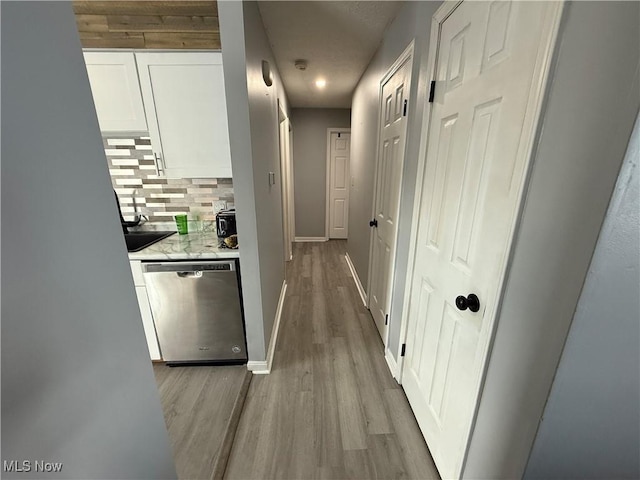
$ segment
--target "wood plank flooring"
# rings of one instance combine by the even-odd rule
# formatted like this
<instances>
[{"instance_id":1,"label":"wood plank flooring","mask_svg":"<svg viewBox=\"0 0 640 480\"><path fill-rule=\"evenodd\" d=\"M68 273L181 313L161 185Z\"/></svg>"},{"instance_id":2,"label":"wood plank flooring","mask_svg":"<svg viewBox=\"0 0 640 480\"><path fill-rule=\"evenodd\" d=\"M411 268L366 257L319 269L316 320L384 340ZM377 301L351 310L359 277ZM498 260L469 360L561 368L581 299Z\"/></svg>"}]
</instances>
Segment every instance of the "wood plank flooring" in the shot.
<instances>
[{"instance_id":1,"label":"wood plank flooring","mask_svg":"<svg viewBox=\"0 0 640 480\"><path fill-rule=\"evenodd\" d=\"M229 424L235 405L246 392L243 388L248 373L245 366L220 366L168 367L163 364L154 364L154 371L160 394L166 424L172 446L175 465L179 479L210 479L219 466L219 451L229 454L222 449L224 438L233 439L226 431L230 428L235 431L238 419L236 415L234 424ZM228 459L224 458L222 468Z\"/></svg>"},{"instance_id":2,"label":"wood plank flooring","mask_svg":"<svg viewBox=\"0 0 640 480\"><path fill-rule=\"evenodd\" d=\"M294 245L294 259L287 268L288 289L272 372L267 376L255 375L250 386L224 477L234 479L440 479L437 471L402 390L391 376L383 356L383 346L369 312L362 305L344 258L346 241L334 241L324 243L299 243Z\"/></svg>"}]
</instances>

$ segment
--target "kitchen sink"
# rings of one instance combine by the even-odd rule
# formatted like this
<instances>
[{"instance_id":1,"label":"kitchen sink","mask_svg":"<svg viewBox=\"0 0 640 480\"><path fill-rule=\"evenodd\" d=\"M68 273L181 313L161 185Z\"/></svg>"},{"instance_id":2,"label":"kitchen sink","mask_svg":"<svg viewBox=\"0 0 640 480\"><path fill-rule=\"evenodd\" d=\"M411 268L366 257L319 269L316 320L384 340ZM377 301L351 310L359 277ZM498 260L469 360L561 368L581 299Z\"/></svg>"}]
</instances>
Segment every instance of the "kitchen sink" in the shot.
<instances>
[{"instance_id":1,"label":"kitchen sink","mask_svg":"<svg viewBox=\"0 0 640 480\"><path fill-rule=\"evenodd\" d=\"M124 234L128 252L137 252L169 236L177 232L169 231L158 231L154 232L135 232Z\"/></svg>"}]
</instances>

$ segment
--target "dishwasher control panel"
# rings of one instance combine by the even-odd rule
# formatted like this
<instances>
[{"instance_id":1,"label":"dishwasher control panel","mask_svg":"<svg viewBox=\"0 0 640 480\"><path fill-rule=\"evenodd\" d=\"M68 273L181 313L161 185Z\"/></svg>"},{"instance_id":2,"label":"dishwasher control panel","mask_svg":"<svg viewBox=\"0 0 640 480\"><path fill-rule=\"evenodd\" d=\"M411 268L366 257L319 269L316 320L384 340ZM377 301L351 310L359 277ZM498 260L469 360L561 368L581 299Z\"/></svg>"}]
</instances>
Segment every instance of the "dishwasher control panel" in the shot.
<instances>
[{"instance_id":1,"label":"dishwasher control panel","mask_svg":"<svg viewBox=\"0 0 640 480\"><path fill-rule=\"evenodd\" d=\"M224 263L220 264L211 264L201 265L199 269L203 271L231 271L231 265L227 263Z\"/></svg>"},{"instance_id":2,"label":"dishwasher control panel","mask_svg":"<svg viewBox=\"0 0 640 480\"><path fill-rule=\"evenodd\" d=\"M232 272L236 270L234 261L220 261L198 262L165 262L161 263L147 262L142 263L143 272L192 272L201 271Z\"/></svg>"}]
</instances>

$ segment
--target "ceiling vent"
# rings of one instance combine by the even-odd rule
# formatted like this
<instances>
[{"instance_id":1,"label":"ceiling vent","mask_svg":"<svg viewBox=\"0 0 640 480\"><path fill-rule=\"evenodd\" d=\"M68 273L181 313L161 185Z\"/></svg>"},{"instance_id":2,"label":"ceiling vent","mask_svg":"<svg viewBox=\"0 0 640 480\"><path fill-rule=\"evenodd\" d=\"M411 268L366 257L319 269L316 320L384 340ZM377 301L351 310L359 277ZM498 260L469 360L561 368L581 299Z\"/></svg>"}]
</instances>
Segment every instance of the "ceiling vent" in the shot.
<instances>
[{"instance_id":1,"label":"ceiling vent","mask_svg":"<svg viewBox=\"0 0 640 480\"><path fill-rule=\"evenodd\" d=\"M299 60L295 60L294 63L295 68L302 71L306 70L307 66L307 61L302 59L297 59Z\"/></svg>"}]
</instances>

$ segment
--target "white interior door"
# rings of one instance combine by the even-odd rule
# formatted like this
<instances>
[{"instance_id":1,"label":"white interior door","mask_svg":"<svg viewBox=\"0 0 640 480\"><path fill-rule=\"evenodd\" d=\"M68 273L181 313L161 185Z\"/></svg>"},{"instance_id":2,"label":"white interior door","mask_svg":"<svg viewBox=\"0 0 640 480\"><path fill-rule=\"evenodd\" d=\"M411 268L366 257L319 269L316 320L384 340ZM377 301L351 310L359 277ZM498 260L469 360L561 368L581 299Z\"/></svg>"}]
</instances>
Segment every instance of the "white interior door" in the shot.
<instances>
[{"instance_id":1,"label":"white interior door","mask_svg":"<svg viewBox=\"0 0 640 480\"><path fill-rule=\"evenodd\" d=\"M518 206L522 193L531 140L539 107L540 76L547 42L549 2L465 2L442 22L435 70L436 86L428 135L428 147L423 182L418 188L420 199L414 267L410 285L411 291L402 383L442 478L458 478L461 473L485 364ZM475 305L471 293L479 298L479 308Z\"/></svg>"},{"instance_id":2,"label":"white interior door","mask_svg":"<svg viewBox=\"0 0 640 480\"><path fill-rule=\"evenodd\" d=\"M350 133L342 132L330 132L330 138L329 169L328 173L329 177L329 229L328 234L329 238L340 239L346 239L348 235L349 188L350 170Z\"/></svg>"},{"instance_id":3,"label":"white interior door","mask_svg":"<svg viewBox=\"0 0 640 480\"><path fill-rule=\"evenodd\" d=\"M398 222L401 178L404 158L407 119L406 114L406 107L410 85L411 62L409 57L382 86L381 111L381 123L379 129L379 143L374 206L374 228L370 272L370 281L369 306L377 328L385 345L387 340L387 321L389 312Z\"/></svg>"}]
</instances>

